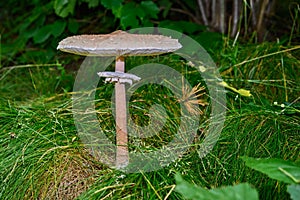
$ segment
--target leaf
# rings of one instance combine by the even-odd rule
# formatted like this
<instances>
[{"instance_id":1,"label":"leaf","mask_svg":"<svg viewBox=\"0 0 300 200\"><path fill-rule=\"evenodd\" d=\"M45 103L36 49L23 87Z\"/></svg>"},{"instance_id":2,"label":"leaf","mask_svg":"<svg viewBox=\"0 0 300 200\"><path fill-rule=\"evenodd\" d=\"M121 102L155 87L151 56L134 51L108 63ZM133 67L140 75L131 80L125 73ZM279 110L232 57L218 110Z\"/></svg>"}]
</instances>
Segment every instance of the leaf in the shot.
<instances>
[{"instance_id":1,"label":"leaf","mask_svg":"<svg viewBox=\"0 0 300 200\"><path fill-rule=\"evenodd\" d=\"M16 53L21 51L24 50L27 42L27 39L23 39L25 38L19 36L17 39L12 42L6 43L1 43L1 54L3 57L3 58L7 56L7 57L11 57L15 56Z\"/></svg>"},{"instance_id":2,"label":"leaf","mask_svg":"<svg viewBox=\"0 0 300 200\"><path fill-rule=\"evenodd\" d=\"M222 35L222 34L215 32L214 32L205 31L198 34L193 38L201 45L202 45L203 48L207 50L212 50L220 48L222 45L222 40L223 42Z\"/></svg>"},{"instance_id":3,"label":"leaf","mask_svg":"<svg viewBox=\"0 0 300 200\"><path fill-rule=\"evenodd\" d=\"M121 13L120 20L121 27L122 25L123 29L126 29L128 27L135 28L139 26L139 22L137 16L141 16L144 15L143 11L139 9L137 5L133 2L131 2L126 4L122 7Z\"/></svg>"},{"instance_id":4,"label":"leaf","mask_svg":"<svg viewBox=\"0 0 300 200\"><path fill-rule=\"evenodd\" d=\"M51 25L52 27L51 34L55 37L57 37L61 35L65 29L66 25L66 21L60 20L59 20L55 22Z\"/></svg>"},{"instance_id":5,"label":"leaf","mask_svg":"<svg viewBox=\"0 0 300 200\"><path fill-rule=\"evenodd\" d=\"M19 25L19 29L20 33L23 33L33 22L39 18L40 18L41 13L39 12L33 12L32 15L31 15L25 19L23 23L22 21L22 24Z\"/></svg>"},{"instance_id":6,"label":"leaf","mask_svg":"<svg viewBox=\"0 0 300 200\"><path fill-rule=\"evenodd\" d=\"M55 38L56 37L60 36L65 29L66 25L66 22L62 20L59 20L51 24L46 25L41 28L37 29L34 33L33 38L34 43L36 44L45 42L52 34Z\"/></svg>"},{"instance_id":7,"label":"leaf","mask_svg":"<svg viewBox=\"0 0 300 200\"><path fill-rule=\"evenodd\" d=\"M112 13L114 14L116 18L121 18L123 6L119 6L121 7L117 7L112 9Z\"/></svg>"},{"instance_id":8,"label":"leaf","mask_svg":"<svg viewBox=\"0 0 300 200\"><path fill-rule=\"evenodd\" d=\"M141 8L144 12L144 13L152 18L157 19L157 14L159 13L159 9L156 4L152 1L142 1L140 4Z\"/></svg>"},{"instance_id":9,"label":"leaf","mask_svg":"<svg viewBox=\"0 0 300 200\"><path fill-rule=\"evenodd\" d=\"M99 0L84 0L82 1L88 3L88 7L91 8L95 7L99 5Z\"/></svg>"},{"instance_id":10,"label":"leaf","mask_svg":"<svg viewBox=\"0 0 300 200\"><path fill-rule=\"evenodd\" d=\"M34 34L33 39L33 40L35 44L37 44L41 43L45 41L51 36L52 26L53 25L47 25L43 27L39 29L38 28Z\"/></svg>"},{"instance_id":11,"label":"leaf","mask_svg":"<svg viewBox=\"0 0 300 200\"><path fill-rule=\"evenodd\" d=\"M123 17L132 16L136 17L137 16L141 18L143 18L145 15L145 13L143 9L137 4L133 2L131 2L126 4L122 7L121 14L121 18Z\"/></svg>"},{"instance_id":12,"label":"leaf","mask_svg":"<svg viewBox=\"0 0 300 200\"><path fill-rule=\"evenodd\" d=\"M101 4L106 8L108 9L112 9L112 10L121 6L122 6L123 0L101 0Z\"/></svg>"},{"instance_id":13,"label":"leaf","mask_svg":"<svg viewBox=\"0 0 300 200\"><path fill-rule=\"evenodd\" d=\"M289 193L292 200L299 200L300 198L300 185L292 184L293 185L288 185L287 188L288 193Z\"/></svg>"},{"instance_id":14,"label":"leaf","mask_svg":"<svg viewBox=\"0 0 300 200\"><path fill-rule=\"evenodd\" d=\"M68 29L71 33L76 34L78 31L79 27L79 23L76 21L72 19L69 19L68 24Z\"/></svg>"},{"instance_id":15,"label":"leaf","mask_svg":"<svg viewBox=\"0 0 300 200\"><path fill-rule=\"evenodd\" d=\"M70 14L73 14L74 12L76 1L77 0L55 0L54 5L54 9L56 14L61 17L65 18L66 17Z\"/></svg>"},{"instance_id":16,"label":"leaf","mask_svg":"<svg viewBox=\"0 0 300 200\"><path fill-rule=\"evenodd\" d=\"M157 2L159 5L159 7L163 8L163 12L162 14L163 18L166 18L169 13L170 9L171 8L173 3L171 1L167 0L161 0Z\"/></svg>"},{"instance_id":17,"label":"leaf","mask_svg":"<svg viewBox=\"0 0 300 200\"><path fill-rule=\"evenodd\" d=\"M123 29L126 29L128 27L134 28L138 27L139 23L138 20L135 15L128 15L126 16L122 16L120 20L120 24L122 25Z\"/></svg>"},{"instance_id":18,"label":"leaf","mask_svg":"<svg viewBox=\"0 0 300 200\"><path fill-rule=\"evenodd\" d=\"M220 200L218 199L227 200L238 200L242 199L253 200L258 200L258 194L256 190L251 187L248 183L244 183L233 186L228 186L209 190L196 186L185 181L184 182L183 178L178 174L175 175L176 182L176 186L175 190L183 195L184 198L194 200L202 199L211 200Z\"/></svg>"},{"instance_id":19,"label":"leaf","mask_svg":"<svg viewBox=\"0 0 300 200\"><path fill-rule=\"evenodd\" d=\"M51 0L49 3L45 4L43 4L43 6L42 10L45 11L46 11L46 13L41 11L41 10L40 6L35 7L33 10L30 10L30 14L27 18L26 16L26 20L22 20L22 24L19 25L19 31L22 35L24 32L24 31L28 31L30 24L31 26L34 22L34 26L39 26L44 24L46 17L49 13L52 13L53 3Z\"/></svg>"},{"instance_id":20,"label":"leaf","mask_svg":"<svg viewBox=\"0 0 300 200\"><path fill-rule=\"evenodd\" d=\"M283 181L285 183L291 184L296 183L300 183L300 166L299 166L292 162L283 160L281 159L267 159L269 158L263 159L259 159L248 157L242 157L242 160L244 160L246 165L251 168L256 170L267 175L271 178L279 181Z\"/></svg>"},{"instance_id":21,"label":"leaf","mask_svg":"<svg viewBox=\"0 0 300 200\"><path fill-rule=\"evenodd\" d=\"M134 28L138 27L140 24L140 20L143 26L152 26L152 24L149 19L152 17L153 18L157 18L157 13L159 12L159 8L151 1L143 1L139 4L134 2L131 2L127 3L120 8L121 7L115 8L113 9L113 13L114 13L116 17L120 18L120 23L123 29L125 29L129 27Z\"/></svg>"},{"instance_id":22,"label":"leaf","mask_svg":"<svg viewBox=\"0 0 300 200\"><path fill-rule=\"evenodd\" d=\"M204 189L200 187L195 186L183 180L183 179L180 174L176 174L175 177L176 182L176 186L175 191L176 191L183 195L184 198L191 199L206 199L212 198L214 197L213 194L210 194L209 191Z\"/></svg>"}]
</instances>

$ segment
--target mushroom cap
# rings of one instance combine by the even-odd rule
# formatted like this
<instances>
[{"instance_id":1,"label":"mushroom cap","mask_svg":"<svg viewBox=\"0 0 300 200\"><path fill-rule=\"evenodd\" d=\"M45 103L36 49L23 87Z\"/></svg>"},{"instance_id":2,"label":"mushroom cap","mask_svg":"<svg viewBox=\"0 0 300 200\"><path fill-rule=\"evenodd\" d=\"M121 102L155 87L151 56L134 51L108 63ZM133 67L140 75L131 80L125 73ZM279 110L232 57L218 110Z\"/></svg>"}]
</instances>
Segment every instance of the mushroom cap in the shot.
<instances>
[{"instance_id":1,"label":"mushroom cap","mask_svg":"<svg viewBox=\"0 0 300 200\"><path fill-rule=\"evenodd\" d=\"M177 50L181 48L182 46L177 39L173 39L169 37L161 35L141 34L132 34L122 31L116 31L110 34L88 35L80 35L68 37L62 40L59 44L57 48L62 51L71 53L79 55L90 56L117 56L115 57L124 56L138 56L155 55L172 52Z\"/></svg>"}]
</instances>

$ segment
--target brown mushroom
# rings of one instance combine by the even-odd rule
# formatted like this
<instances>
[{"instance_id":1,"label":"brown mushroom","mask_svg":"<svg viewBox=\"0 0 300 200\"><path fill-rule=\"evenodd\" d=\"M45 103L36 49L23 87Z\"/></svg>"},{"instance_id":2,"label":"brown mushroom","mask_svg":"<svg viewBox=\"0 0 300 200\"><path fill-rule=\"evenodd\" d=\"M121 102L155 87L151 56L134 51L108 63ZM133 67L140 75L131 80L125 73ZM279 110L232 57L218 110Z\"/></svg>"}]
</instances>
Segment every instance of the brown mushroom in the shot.
<instances>
[{"instance_id":1,"label":"brown mushroom","mask_svg":"<svg viewBox=\"0 0 300 200\"><path fill-rule=\"evenodd\" d=\"M105 77L109 80L116 82L115 86L116 124L116 141L117 145L116 160L116 166L119 168L126 167L129 161L127 128L126 96L125 85L126 82L131 83L140 79L134 75L125 73L125 66L124 57L129 56L142 56L157 55L176 51L182 47L178 40L165 36L160 35L132 34L122 31L116 31L110 34L96 35L79 35L66 38L60 42L57 48L59 50L75 54L87 56L116 56L115 73L111 72L107 73L101 72L97 75ZM122 81L117 81L121 79Z\"/></svg>"}]
</instances>

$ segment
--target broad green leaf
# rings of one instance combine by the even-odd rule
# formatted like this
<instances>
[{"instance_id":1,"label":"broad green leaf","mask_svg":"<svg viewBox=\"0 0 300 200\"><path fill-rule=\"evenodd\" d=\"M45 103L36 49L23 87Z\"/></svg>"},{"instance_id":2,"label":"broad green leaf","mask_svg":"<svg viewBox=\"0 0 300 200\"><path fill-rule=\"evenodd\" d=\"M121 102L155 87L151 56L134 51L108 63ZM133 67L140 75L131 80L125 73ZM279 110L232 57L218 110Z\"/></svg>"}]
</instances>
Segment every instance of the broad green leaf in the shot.
<instances>
[{"instance_id":1,"label":"broad green leaf","mask_svg":"<svg viewBox=\"0 0 300 200\"><path fill-rule=\"evenodd\" d=\"M159 6L159 7L163 8L163 12L162 14L163 18L166 18L169 13L170 10L172 6L173 2L172 2L168 0L161 0L157 2Z\"/></svg>"},{"instance_id":2,"label":"broad green leaf","mask_svg":"<svg viewBox=\"0 0 300 200\"><path fill-rule=\"evenodd\" d=\"M91 8L95 7L99 5L99 0L84 0L82 1L88 3L88 7Z\"/></svg>"},{"instance_id":3,"label":"broad green leaf","mask_svg":"<svg viewBox=\"0 0 300 200\"><path fill-rule=\"evenodd\" d=\"M138 27L139 23L138 20L135 15L128 15L126 16L122 16L120 20L121 26L124 28L122 29L126 29L128 27L134 28Z\"/></svg>"},{"instance_id":4,"label":"broad green leaf","mask_svg":"<svg viewBox=\"0 0 300 200\"><path fill-rule=\"evenodd\" d=\"M61 35L65 29L66 25L66 21L60 20L59 20L55 22L52 25L51 24L52 28L51 32L54 37L57 37Z\"/></svg>"},{"instance_id":5,"label":"broad green leaf","mask_svg":"<svg viewBox=\"0 0 300 200\"><path fill-rule=\"evenodd\" d=\"M47 25L43 27L39 29L38 28L34 34L33 39L33 40L35 44L41 43L45 41L51 36L52 26L53 25Z\"/></svg>"},{"instance_id":6,"label":"broad green leaf","mask_svg":"<svg viewBox=\"0 0 300 200\"><path fill-rule=\"evenodd\" d=\"M137 15L139 18L143 18L145 15L145 13L143 9L137 4L133 2L131 2L126 4L122 7L121 14L121 18L123 17L132 16L136 17Z\"/></svg>"},{"instance_id":7,"label":"broad green leaf","mask_svg":"<svg viewBox=\"0 0 300 200\"><path fill-rule=\"evenodd\" d=\"M212 195L214 194L210 194L209 191L204 189L200 187L198 187L185 181L179 174L176 174L175 177L176 182L176 186L175 191L176 191L183 195L183 197L187 198L188 199L202 199L206 198L207 199L215 197Z\"/></svg>"},{"instance_id":8,"label":"broad green leaf","mask_svg":"<svg viewBox=\"0 0 300 200\"><path fill-rule=\"evenodd\" d=\"M152 24L151 20L147 19L143 19L145 20L142 20L142 26L145 27L153 27L153 22Z\"/></svg>"},{"instance_id":9,"label":"broad green leaf","mask_svg":"<svg viewBox=\"0 0 300 200\"><path fill-rule=\"evenodd\" d=\"M245 162L247 166L251 168L261 172L269 176L270 178L290 184L296 183L300 183L300 166L299 166L292 162L283 160L281 159L259 159L248 157L242 157L242 158Z\"/></svg>"},{"instance_id":10,"label":"broad green leaf","mask_svg":"<svg viewBox=\"0 0 300 200\"><path fill-rule=\"evenodd\" d=\"M70 19L69 18L68 25L68 29L71 33L76 34L78 31L79 27L79 23L77 21Z\"/></svg>"},{"instance_id":11,"label":"broad green leaf","mask_svg":"<svg viewBox=\"0 0 300 200\"><path fill-rule=\"evenodd\" d=\"M74 12L76 1L77 0L55 0L54 4L54 8L55 12L58 16L63 17L63 18L68 16L69 14L73 14Z\"/></svg>"},{"instance_id":12,"label":"broad green leaf","mask_svg":"<svg viewBox=\"0 0 300 200\"><path fill-rule=\"evenodd\" d=\"M23 23L19 24L19 31L22 35L24 32L24 31L28 31L30 24L31 26L34 22L34 26L38 26L43 25L46 19L46 16L50 13L52 13L51 9L53 8L53 3L51 0L49 3L45 4L43 4L43 6L42 10L46 12L41 12L41 8L38 6L33 9L34 10L30 10L30 14L27 18L26 16L26 20L22 20L22 22Z\"/></svg>"},{"instance_id":13,"label":"broad green leaf","mask_svg":"<svg viewBox=\"0 0 300 200\"><path fill-rule=\"evenodd\" d=\"M118 8L118 7L122 6L123 0L101 0L101 3L105 8L110 9Z\"/></svg>"},{"instance_id":14,"label":"broad green leaf","mask_svg":"<svg viewBox=\"0 0 300 200\"><path fill-rule=\"evenodd\" d=\"M291 184L293 185L288 185L287 188L288 193L289 193L292 200L299 200L300 198L300 185L298 184Z\"/></svg>"},{"instance_id":15,"label":"broad green leaf","mask_svg":"<svg viewBox=\"0 0 300 200\"><path fill-rule=\"evenodd\" d=\"M183 179L179 174L176 174L175 177L177 185L176 186L175 190L180 193L182 194L185 199L196 200L202 199L209 200L239 200L243 199L252 200L258 200L258 194L256 190L251 187L248 183L244 183L233 186L228 186L209 190L196 186L185 181Z\"/></svg>"},{"instance_id":16,"label":"broad green leaf","mask_svg":"<svg viewBox=\"0 0 300 200\"><path fill-rule=\"evenodd\" d=\"M139 26L140 24L139 19L141 20L144 26L147 25L152 25L149 20L152 16L152 18L156 18L159 11L158 7L153 2L149 1L144 1L139 4L134 2L131 2L127 3L121 7L121 10L115 9L117 10L113 10L113 12L116 16L120 18L120 22L122 27L125 29L128 27L135 28Z\"/></svg>"},{"instance_id":17,"label":"broad green leaf","mask_svg":"<svg viewBox=\"0 0 300 200\"><path fill-rule=\"evenodd\" d=\"M53 23L54 24L49 24L44 26L39 29L38 29L34 32L33 39L35 44L41 43L45 41L52 35L55 37L57 37L62 34L62 33L65 29L66 25L66 22L61 20L59 20Z\"/></svg>"},{"instance_id":18,"label":"broad green leaf","mask_svg":"<svg viewBox=\"0 0 300 200\"><path fill-rule=\"evenodd\" d=\"M25 21L21 23L23 24L18 25L20 26L19 29L20 33L23 33L33 22L39 18L40 18L41 13L39 12L34 12L34 13L24 20Z\"/></svg>"},{"instance_id":19,"label":"broad green leaf","mask_svg":"<svg viewBox=\"0 0 300 200\"><path fill-rule=\"evenodd\" d=\"M157 18L157 14L159 13L159 9L156 4L152 1L142 1L140 4L141 7L145 14L151 17L152 18L158 19Z\"/></svg>"},{"instance_id":20,"label":"broad green leaf","mask_svg":"<svg viewBox=\"0 0 300 200\"><path fill-rule=\"evenodd\" d=\"M120 6L118 7L116 7L112 9L112 13L114 14L116 18L121 18L122 14L122 8L124 7Z\"/></svg>"},{"instance_id":21,"label":"broad green leaf","mask_svg":"<svg viewBox=\"0 0 300 200\"><path fill-rule=\"evenodd\" d=\"M131 2L126 4L122 7L121 13L120 20L121 27L122 25L123 29L126 29L128 27L135 28L139 26L139 22L137 16L139 16L144 15L142 10L140 10L138 6L133 2Z\"/></svg>"},{"instance_id":22,"label":"broad green leaf","mask_svg":"<svg viewBox=\"0 0 300 200\"><path fill-rule=\"evenodd\" d=\"M27 40L22 37L18 37L17 39L10 43L1 43L1 56L5 56L12 57L18 52L24 50L25 46L26 46Z\"/></svg>"}]
</instances>

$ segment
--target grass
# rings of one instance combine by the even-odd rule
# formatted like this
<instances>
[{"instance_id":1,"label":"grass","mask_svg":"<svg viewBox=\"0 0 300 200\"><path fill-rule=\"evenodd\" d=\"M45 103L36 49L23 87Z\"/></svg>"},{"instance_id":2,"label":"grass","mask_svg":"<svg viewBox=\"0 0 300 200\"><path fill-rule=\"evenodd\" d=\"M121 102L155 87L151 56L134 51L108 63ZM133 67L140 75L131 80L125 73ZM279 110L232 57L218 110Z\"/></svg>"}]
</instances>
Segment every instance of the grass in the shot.
<instances>
[{"instance_id":1,"label":"grass","mask_svg":"<svg viewBox=\"0 0 300 200\"><path fill-rule=\"evenodd\" d=\"M0 161L0 199L72 199L76 198L81 199L182 199L179 193L174 191L175 185L174 175L177 171L188 181L207 188L211 188L244 182L248 182L258 189L261 199L288 199L285 185L270 179L264 175L246 167L239 156L280 158L299 162L300 154L300 138L299 109L300 95L299 52L298 47L287 47L277 43L264 43L259 45L241 44L232 45L228 40L221 49L212 55L220 69L222 76L226 82L237 89L243 88L251 91L252 97L243 97L232 91L227 89L227 114L225 124L219 140L212 151L206 157L199 159L197 152L197 144L201 141L207 127L206 120L210 105L200 107L203 112L198 136L186 154L174 162L157 171L126 174L109 168L93 158L78 137L72 113L72 87L75 76L65 71L60 64L20 67L0 69ZM150 121L149 107L155 104L159 104L169 110L169 118L167 124L157 136L138 140L131 139L129 148L133 151L152 151L169 141L178 129L178 101L172 97L173 93L156 85L151 85L141 89L132 96L130 107L131 114L134 121L142 125L148 125ZM97 109L97 118L112 141L114 137L114 121L109 107L110 103L112 85L105 85L100 83L97 88L95 104ZM175 56L161 56L144 60L137 58L129 58L126 65L133 66L149 62L158 62L170 65L184 74L193 86L197 86L200 80L189 66ZM287 102L288 107L274 106L274 102L282 103ZM183 99L188 100L188 91ZM154 116L162 114L153 112Z\"/></svg>"}]
</instances>

